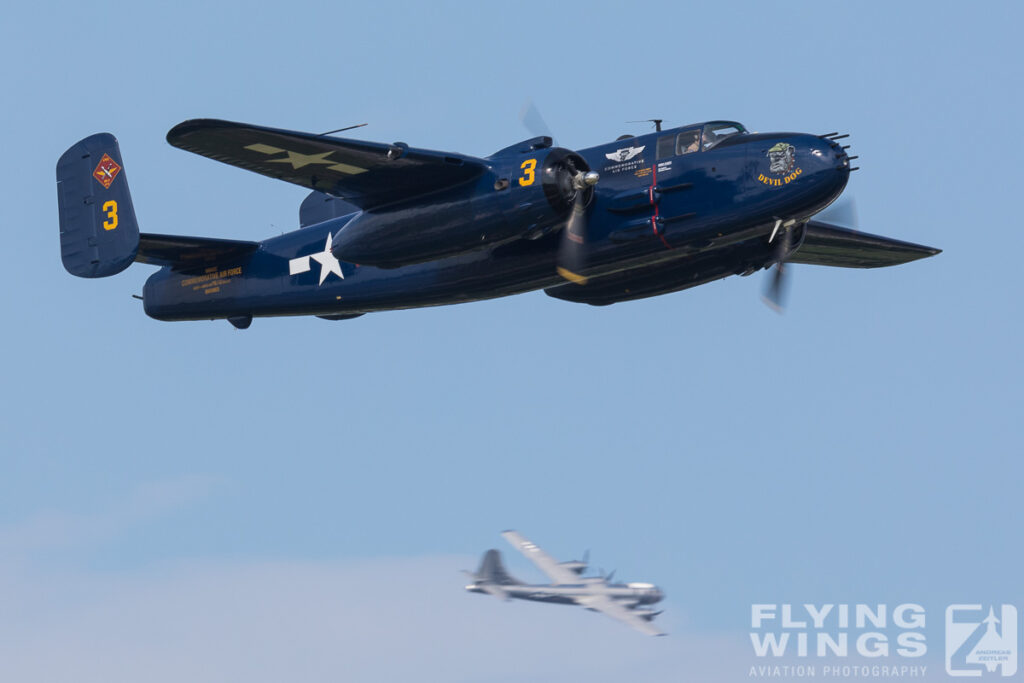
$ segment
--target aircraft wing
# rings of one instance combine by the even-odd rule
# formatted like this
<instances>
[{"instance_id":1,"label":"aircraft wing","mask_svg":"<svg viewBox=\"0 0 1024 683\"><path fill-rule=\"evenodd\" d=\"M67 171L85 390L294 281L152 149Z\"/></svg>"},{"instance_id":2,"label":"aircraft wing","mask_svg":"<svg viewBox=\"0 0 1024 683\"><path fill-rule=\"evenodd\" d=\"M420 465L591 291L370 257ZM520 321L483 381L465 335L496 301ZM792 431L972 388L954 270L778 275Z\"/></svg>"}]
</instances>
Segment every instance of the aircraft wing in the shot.
<instances>
[{"instance_id":1,"label":"aircraft wing","mask_svg":"<svg viewBox=\"0 0 1024 683\"><path fill-rule=\"evenodd\" d=\"M807 223L805 237L799 249L786 260L790 262L841 267L869 268L897 265L941 253L938 249L840 227L819 221L812 220Z\"/></svg>"},{"instance_id":2,"label":"aircraft wing","mask_svg":"<svg viewBox=\"0 0 1024 683\"><path fill-rule=\"evenodd\" d=\"M642 615L605 595L597 594L584 597L577 598L577 603L586 608L603 614L626 624L647 635L657 636L666 635L649 620L645 619Z\"/></svg>"},{"instance_id":3,"label":"aircraft wing","mask_svg":"<svg viewBox=\"0 0 1024 683\"><path fill-rule=\"evenodd\" d=\"M167 142L176 147L229 164L341 198L362 209L370 209L468 182L480 176L488 167L483 160L463 155L410 148L402 143L388 144L338 138L212 119L195 119L178 124L167 133Z\"/></svg>"},{"instance_id":4,"label":"aircraft wing","mask_svg":"<svg viewBox=\"0 0 1024 683\"><path fill-rule=\"evenodd\" d=\"M561 565L552 557L533 543L514 530L509 530L502 533L503 538L537 566L543 572L550 578L555 585L580 583L580 577L570 569Z\"/></svg>"}]
</instances>

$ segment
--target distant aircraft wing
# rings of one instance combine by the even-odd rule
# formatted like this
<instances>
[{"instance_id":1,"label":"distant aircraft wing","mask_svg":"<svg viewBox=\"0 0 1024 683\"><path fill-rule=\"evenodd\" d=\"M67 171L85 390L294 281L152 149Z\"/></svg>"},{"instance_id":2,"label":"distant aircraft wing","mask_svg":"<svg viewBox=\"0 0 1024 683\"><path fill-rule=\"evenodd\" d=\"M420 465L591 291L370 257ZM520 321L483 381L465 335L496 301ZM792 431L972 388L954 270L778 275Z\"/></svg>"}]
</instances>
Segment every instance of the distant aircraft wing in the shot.
<instances>
[{"instance_id":1,"label":"distant aircraft wing","mask_svg":"<svg viewBox=\"0 0 1024 683\"><path fill-rule=\"evenodd\" d=\"M561 565L552 557L536 545L514 530L509 530L502 533L503 538L537 566L543 572L550 578L555 585L580 583L580 577L570 569Z\"/></svg>"},{"instance_id":2,"label":"distant aircraft wing","mask_svg":"<svg viewBox=\"0 0 1024 683\"><path fill-rule=\"evenodd\" d=\"M603 614L626 624L647 635L658 636L666 635L649 620L645 619L642 615L605 595L600 594L577 598L577 603L586 608Z\"/></svg>"},{"instance_id":3,"label":"distant aircraft wing","mask_svg":"<svg viewBox=\"0 0 1024 683\"><path fill-rule=\"evenodd\" d=\"M938 254L942 250L840 227L819 221L812 220L807 223L804 240L798 250L788 258L788 262L839 267L870 268L897 265Z\"/></svg>"},{"instance_id":4,"label":"distant aircraft wing","mask_svg":"<svg viewBox=\"0 0 1024 683\"><path fill-rule=\"evenodd\" d=\"M232 165L338 197L362 209L371 209L468 182L483 174L488 165L483 160L463 155L411 148L400 143L388 144L338 138L212 119L196 119L180 123L168 132L167 140L173 146Z\"/></svg>"}]
</instances>

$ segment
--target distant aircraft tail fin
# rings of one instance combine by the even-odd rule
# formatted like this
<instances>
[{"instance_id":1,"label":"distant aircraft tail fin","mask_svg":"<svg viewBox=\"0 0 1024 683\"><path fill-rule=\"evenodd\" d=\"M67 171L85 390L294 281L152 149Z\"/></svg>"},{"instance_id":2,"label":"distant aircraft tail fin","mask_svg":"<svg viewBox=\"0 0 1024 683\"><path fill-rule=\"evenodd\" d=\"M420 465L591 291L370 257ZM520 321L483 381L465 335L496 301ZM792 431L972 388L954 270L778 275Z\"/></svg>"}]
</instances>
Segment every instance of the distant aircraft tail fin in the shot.
<instances>
[{"instance_id":1,"label":"distant aircraft tail fin","mask_svg":"<svg viewBox=\"0 0 1024 683\"><path fill-rule=\"evenodd\" d=\"M478 581L504 585L511 585L520 583L508 574L503 564L500 552L495 549L490 549L484 554L479 568L476 573L476 577Z\"/></svg>"},{"instance_id":2,"label":"distant aircraft tail fin","mask_svg":"<svg viewBox=\"0 0 1024 683\"><path fill-rule=\"evenodd\" d=\"M85 138L68 149L59 159L56 170L62 262L67 271L76 276L90 278L110 276L122 271L134 261L139 248L139 232L117 139L109 133L100 133Z\"/></svg>"}]
</instances>

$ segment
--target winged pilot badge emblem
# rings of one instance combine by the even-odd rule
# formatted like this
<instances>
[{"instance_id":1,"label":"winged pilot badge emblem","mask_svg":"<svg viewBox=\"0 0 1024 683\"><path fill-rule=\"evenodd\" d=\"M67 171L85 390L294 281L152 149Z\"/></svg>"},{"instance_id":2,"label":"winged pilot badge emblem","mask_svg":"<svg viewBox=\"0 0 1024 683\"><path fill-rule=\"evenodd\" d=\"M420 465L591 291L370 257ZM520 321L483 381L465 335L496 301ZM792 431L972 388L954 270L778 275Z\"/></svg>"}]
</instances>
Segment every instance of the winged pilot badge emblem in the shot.
<instances>
[{"instance_id":1,"label":"winged pilot badge emblem","mask_svg":"<svg viewBox=\"0 0 1024 683\"><path fill-rule=\"evenodd\" d=\"M645 146L640 146L638 147L627 147L618 149L613 152L604 154L607 159L614 162L624 162L632 159L644 151Z\"/></svg>"}]
</instances>

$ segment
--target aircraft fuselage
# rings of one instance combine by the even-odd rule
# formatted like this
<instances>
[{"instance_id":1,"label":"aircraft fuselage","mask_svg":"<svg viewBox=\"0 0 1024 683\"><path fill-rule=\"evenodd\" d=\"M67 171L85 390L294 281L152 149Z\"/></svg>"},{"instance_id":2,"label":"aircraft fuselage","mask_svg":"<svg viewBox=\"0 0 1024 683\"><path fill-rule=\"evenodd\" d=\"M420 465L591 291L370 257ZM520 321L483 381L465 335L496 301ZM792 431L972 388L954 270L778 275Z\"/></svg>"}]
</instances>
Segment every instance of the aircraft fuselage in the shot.
<instances>
[{"instance_id":1,"label":"aircraft fuselage","mask_svg":"<svg viewBox=\"0 0 1024 683\"><path fill-rule=\"evenodd\" d=\"M508 598L560 604L580 604L579 599L599 593L633 606L655 604L664 598L662 591L652 584L590 584L582 583L565 585L536 585L520 584L499 586ZM487 593L482 589L472 585L466 587L469 592Z\"/></svg>"}]
</instances>

